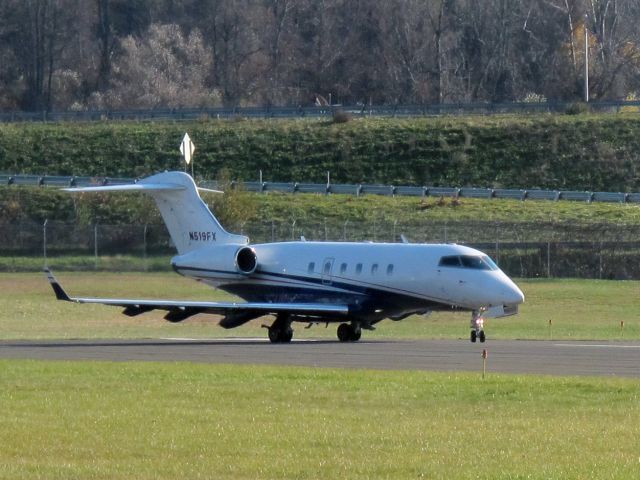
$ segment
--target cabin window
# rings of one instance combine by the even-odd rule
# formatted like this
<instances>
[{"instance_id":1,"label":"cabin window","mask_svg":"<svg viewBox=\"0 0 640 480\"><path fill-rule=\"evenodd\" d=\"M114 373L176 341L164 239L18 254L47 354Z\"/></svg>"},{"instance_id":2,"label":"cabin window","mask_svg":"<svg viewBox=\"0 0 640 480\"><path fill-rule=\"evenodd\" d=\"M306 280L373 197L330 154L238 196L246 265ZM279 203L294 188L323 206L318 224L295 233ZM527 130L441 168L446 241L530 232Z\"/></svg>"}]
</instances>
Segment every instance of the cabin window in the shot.
<instances>
[{"instance_id":1,"label":"cabin window","mask_svg":"<svg viewBox=\"0 0 640 480\"><path fill-rule=\"evenodd\" d=\"M393 264L389 264L387 267L387 271L386 271L388 276L391 276L393 274L394 266Z\"/></svg>"},{"instance_id":2,"label":"cabin window","mask_svg":"<svg viewBox=\"0 0 640 480\"><path fill-rule=\"evenodd\" d=\"M378 264L373 264L371 268L371 274L374 275L377 273L378 269Z\"/></svg>"},{"instance_id":3,"label":"cabin window","mask_svg":"<svg viewBox=\"0 0 640 480\"><path fill-rule=\"evenodd\" d=\"M347 263L342 263L340 268L340 272L341 274L345 274L347 270Z\"/></svg>"},{"instance_id":4,"label":"cabin window","mask_svg":"<svg viewBox=\"0 0 640 480\"><path fill-rule=\"evenodd\" d=\"M314 273L315 265L315 263L314 262L310 262L308 266L308 273Z\"/></svg>"},{"instance_id":5,"label":"cabin window","mask_svg":"<svg viewBox=\"0 0 640 480\"><path fill-rule=\"evenodd\" d=\"M362 267L363 267L362 263L358 263L356 266L356 274L360 275L362 272Z\"/></svg>"},{"instance_id":6,"label":"cabin window","mask_svg":"<svg viewBox=\"0 0 640 480\"><path fill-rule=\"evenodd\" d=\"M331 272L332 263L331 261L327 261L324 265L324 273L325 275L329 275Z\"/></svg>"}]
</instances>

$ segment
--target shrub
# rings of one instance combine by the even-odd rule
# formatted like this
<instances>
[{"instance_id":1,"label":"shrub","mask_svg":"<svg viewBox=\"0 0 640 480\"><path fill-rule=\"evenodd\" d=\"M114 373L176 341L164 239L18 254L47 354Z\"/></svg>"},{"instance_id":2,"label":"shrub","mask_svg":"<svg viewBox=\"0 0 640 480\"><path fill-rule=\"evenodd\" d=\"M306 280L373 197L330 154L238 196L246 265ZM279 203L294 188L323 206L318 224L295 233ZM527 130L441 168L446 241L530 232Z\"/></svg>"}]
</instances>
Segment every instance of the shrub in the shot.
<instances>
[{"instance_id":1,"label":"shrub","mask_svg":"<svg viewBox=\"0 0 640 480\"><path fill-rule=\"evenodd\" d=\"M568 115L576 115L585 114L590 112L590 107L587 103L581 102L577 102L570 104L567 108L565 113Z\"/></svg>"},{"instance_id":2,"label":"shrub","mask_svg":"<svg viewBox=\"0 0 640 480\"><path fill-rule=\"evenodd\" d=\"M351 114L340 109L338 109L333 112L333 123L337 124L340 123L347 123L352 120L352 118Z\"/></svg>"}]
</instances>

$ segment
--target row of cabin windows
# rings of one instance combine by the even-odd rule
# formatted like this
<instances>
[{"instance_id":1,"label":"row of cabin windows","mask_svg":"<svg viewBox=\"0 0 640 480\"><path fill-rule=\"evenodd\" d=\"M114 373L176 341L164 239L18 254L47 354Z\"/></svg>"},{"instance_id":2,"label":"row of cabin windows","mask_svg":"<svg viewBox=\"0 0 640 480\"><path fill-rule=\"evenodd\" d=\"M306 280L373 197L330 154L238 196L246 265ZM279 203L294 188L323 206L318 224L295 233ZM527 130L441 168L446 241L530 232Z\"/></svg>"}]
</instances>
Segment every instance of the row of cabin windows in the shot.
<instances>
[{"instance_id":1,"label":"row of cabin windows","mask_svg":"<svg viewBox=\"0 0 640 480\"><path fill-rule=\"evenodd\" d=\"M332 262L326 262L324 265L323 274L327 275L331 274ZM341 263L339 271L341 275L347 274L348 265L347 263ZM357 263L355 267L355 274L358 275L362 274L363 268L363 263ZM371 265L371 274L373 275L377 273L379 269L379 265L375 263ZM388 264L386 270L387 275L392 275L394 270L394 264ZM310 262L308 266L308 273L314 273L315 267L315 262Z\"/></svg>"}]
</instances>

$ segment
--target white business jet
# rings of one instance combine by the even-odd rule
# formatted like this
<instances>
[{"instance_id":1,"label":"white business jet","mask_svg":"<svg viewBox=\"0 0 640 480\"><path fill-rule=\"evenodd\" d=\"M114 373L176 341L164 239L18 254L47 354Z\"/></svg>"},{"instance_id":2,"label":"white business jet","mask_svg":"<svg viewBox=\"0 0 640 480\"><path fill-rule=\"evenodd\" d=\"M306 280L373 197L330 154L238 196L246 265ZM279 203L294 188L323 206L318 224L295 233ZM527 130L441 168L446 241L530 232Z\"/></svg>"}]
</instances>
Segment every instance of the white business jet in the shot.
<instances>
[{"instance_id":1,"label":"white business jet","mask_svg":"<svg viewBox=\"0 0 640 480\"><path fill-rule=\"evenodd\" d=\"M156 309L168 311L164 319L178 323L198 313L223 314L220 325L225 328L234 328L263 315L275 315L275 321L267 328L270 341L276 343L290 342L293 336L292 322L317 323L338 322L337 337L342 342L359 341L362 329L371 329L383 319L401 320L411 315L440 311L471 311L471 340L484 342L483 317L501 317L515 314L524 299L523 292L483 252L460 245L444 244L322 242L305 241L253 244L244 236L227 233L203 201L192 178L183 172L165 172L141 180L136 184L65 189L71 192L108 192L113 191L144 192L155 200L178 253L170 262L176 272L238 296L244 302L232 303L173 300L71 298L47 269L47 275L58 299L80 303L93 303L123 307L125 315L134 316Z\"/></svg>"}]
</instances>

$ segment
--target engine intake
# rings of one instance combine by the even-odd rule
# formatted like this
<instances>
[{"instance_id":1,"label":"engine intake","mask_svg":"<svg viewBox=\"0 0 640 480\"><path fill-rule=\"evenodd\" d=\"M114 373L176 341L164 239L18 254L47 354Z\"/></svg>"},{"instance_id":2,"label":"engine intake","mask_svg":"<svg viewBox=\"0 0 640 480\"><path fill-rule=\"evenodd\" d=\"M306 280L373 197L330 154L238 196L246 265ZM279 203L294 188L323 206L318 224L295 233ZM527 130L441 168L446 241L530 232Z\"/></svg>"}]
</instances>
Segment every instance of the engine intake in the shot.
<instances>
[{"instance_id":1,"label":"engine intake","mask_svg":"<svg viewBox=\"0 0 640 480\"><path fill-rule=\"evenodd\" d=\"M188 271L197 270L195 271L215 272L216 277L223 276L227 279L230 278L243 279L255 272L258 265L258 261L256 251L248 245L227 244L226 245L212 246L195 250L173 258L172 263L174 269L179 272L183 270Z\"/></svg>"},{"instance_id":2,"label":"engine intake","mask_svg":"<svg viewBox=\"0 0 640 480\"><path fill-rule=\"evenodd\" d=\"M256 253L252 248L248 247L242 247L237 251L235 261L238 270L245 274L252 274L256 270L257 266L257 257Z\"/></svg>"}]
</instances>

